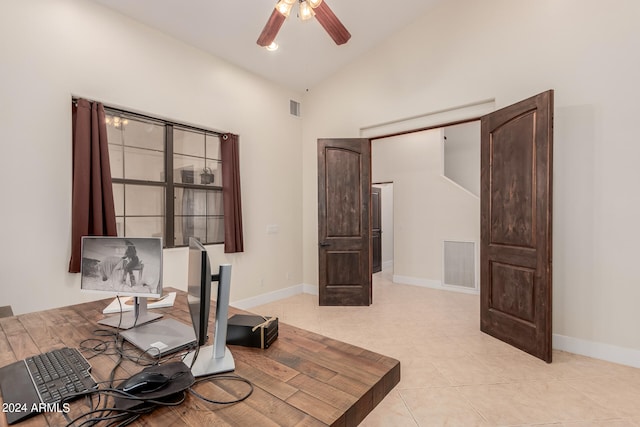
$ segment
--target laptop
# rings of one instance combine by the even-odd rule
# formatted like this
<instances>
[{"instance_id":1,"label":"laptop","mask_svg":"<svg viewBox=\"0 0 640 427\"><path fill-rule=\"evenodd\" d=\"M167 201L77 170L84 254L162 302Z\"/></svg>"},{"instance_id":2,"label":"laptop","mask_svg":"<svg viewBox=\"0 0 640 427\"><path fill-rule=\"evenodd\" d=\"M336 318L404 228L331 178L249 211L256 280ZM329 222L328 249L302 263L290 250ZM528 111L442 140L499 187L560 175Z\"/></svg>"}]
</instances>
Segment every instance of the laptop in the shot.
<instances>
[{"instance_id":1,"label":"laptop","mask_svg":"<svg viewBox=\"0 0 640 427\"><path fill-rule=\"evenodd\" d=\"M196 340L194 329L191 325L187 325L174 319L169 318L149 323L124 331L119 332L121 336L136 347L154 357L160 357L186 349L195 346Z\"/></svg>"}]
</instances>

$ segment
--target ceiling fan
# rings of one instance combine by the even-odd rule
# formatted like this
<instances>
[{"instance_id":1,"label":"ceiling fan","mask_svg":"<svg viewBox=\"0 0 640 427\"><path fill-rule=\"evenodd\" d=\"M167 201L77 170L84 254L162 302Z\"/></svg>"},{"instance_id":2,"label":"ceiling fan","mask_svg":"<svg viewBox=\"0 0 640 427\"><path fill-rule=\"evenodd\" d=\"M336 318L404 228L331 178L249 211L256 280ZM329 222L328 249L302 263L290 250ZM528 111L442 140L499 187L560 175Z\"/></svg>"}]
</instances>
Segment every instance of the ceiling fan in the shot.
<instances>
[{"instance_id":1,"label":"ceiling fan","mask_svg":"<svg viewBox=\"0 0 640 427\"><path fill-rule=\"evenodd\" d=\"M337 45L341 45L345 43L350 39L351 35L329 7L324 0L279 0L257 41L257 44L264 47L270 46L274 41L281 27L286 19L289 15L295 3L299 2L299 15L300 19L305 20L310 19L315 16L318 21L331 37Z\"/></svg>"}]
</instances>

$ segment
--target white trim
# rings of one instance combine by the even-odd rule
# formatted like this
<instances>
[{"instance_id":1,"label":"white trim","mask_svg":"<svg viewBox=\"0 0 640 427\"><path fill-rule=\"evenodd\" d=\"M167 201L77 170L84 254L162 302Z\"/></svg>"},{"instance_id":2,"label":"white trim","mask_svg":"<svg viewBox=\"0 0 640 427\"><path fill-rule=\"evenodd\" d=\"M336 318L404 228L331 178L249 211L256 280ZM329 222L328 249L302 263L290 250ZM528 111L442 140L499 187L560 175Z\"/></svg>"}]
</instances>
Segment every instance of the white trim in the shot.
<instances>
[{"instance_id":1,"label":"white trim","mask_svg":"<svg viewBox=\"0 0 640 427\"><path fill-rule=\"evenodd\" d=\"M414 116L391 121L367 126L360 127L360 136L364 138L373 138L385 135L404 132L441 125L461 120L472 119L489 113L495 111L495 98L483 100L430 112Z\"/></svg>"},{"instance_id":2,"label":"white trim","mask_svg":"<svg viewBox=\"0 0 640 427\"><path fill-rule=\"evenodd\" d=\"M313 295L319 296L319 289L317 285L303 284L303 293Z\"/></svg>"},{"instance_id":3,"label":"white trim","mask_svg":"<svg viewBox=\"0 0 640 427\"><path fill-rule=\"evenodd\" d=\"M410 285L430 288L434 288L438 289L442 288L442 284L440 280L435 280L418 278L406 276L396 275L394 273L393 278L394 283Z\"/></svg>"},{"instance_id":4,"label":"white trim","mask_svg":"<svg viewBox=\"0 0 640 427\"><path fill-rule=\"evenodd\" d=\"M273 302L303 293L303 285L301 284L290 287L270 292L241 300L231 302L230 305L240 309L249 309L253 307Z\"/></svg>"},{"instance_id":5,"label":"white trim","mask_svg":"<svg viewBox=\"0 0 640 427\"><path fill-rule=\"evenodd\" d=\"M557 334L553 334L553 343L552 347L557 350L560 350L593 358L638 368L640 368L640 350L621 347L608 344L585 340L581 339Z\"/></svg>"},{"instance_id":6,"label":"white trim","mask_svg":"<svg viewBox=\"0 0 640 427\"><path fill-rule=\"evenodd\" d=\"M382 270L385 270L393 268L393 265L394 261L392 260L387 260L389 261L384 261L382 264Z\"/></svg>"},{"instance_id":7,"label":"white trim","mask_svg":"<svg viewBox=\"0 0 640 427\"><path fill-rule=\"evenodd\" d=\"M417 278L397 275L393 275L393 282L398 284L402 284L423 287L440 290L458 292L462 293L478 295L480 291L477 289L463 288L463 287L447 285L443 285L441 280L436 280Z\"/></svg>"},{"instance_id":8,"label":"white trim","mask_svg":"<svg viewBox=\"0 0 640 427\"><path fill-rule=\"evenodd\" d=\"M461 185L450 178L443 174L439 176L444 179L447 182L451 184L466 193L474 198L479 201L480 197Z\"/></svg>"},{"instance_id":9,"label":"white trim","mask_svg":"<svg viewBox=\"0 0 640 427\"><path fill-rule=\"evenodd\" d=\"M316 286L305 284L300 284L294 286L274 291L237 301L231 302L230 305L237 308L246 310L254 307L273 302L303 293L313 294L317 295L318 291Z\"/></svg>"},{"instance_id":10,"label":"white trim","mask_svg":"<svg viewBox=\"0 0 640 427\"><path fill-rule=\"evenodd\" d=\"M553 334L553 349L558 350L633 367L640 368L640 350L621 347L557 334ZM310 284L300 284L291 287L282 289L264 294L230 303L234 307L241 309L247 309L276 301L303 293L307 294L318 295L318 287ZM479 291L464 289L443 285L437 280L422 279L405 276L394 275L392 280L396 283L464 293L479 294Z\"/></svg>"}]
</instances>

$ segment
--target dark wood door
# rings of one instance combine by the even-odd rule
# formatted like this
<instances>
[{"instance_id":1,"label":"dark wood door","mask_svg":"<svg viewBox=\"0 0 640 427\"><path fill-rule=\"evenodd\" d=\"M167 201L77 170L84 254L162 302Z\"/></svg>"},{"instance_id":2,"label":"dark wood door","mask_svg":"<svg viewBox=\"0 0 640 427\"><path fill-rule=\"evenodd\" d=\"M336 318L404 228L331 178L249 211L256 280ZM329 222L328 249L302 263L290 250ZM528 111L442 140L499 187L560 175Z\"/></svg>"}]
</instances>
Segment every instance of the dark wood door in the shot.
<instances>
[{"instance_id":1,"label":"dark wood door","mask_svg":"<svg viewBox=\"0 0 640 427\"><path fill-rule=\"evenodd\" d=\"M372 187L371 192L371 203L372 219L371 228L372 250L372 272L375 273L382 271L382 244L381 205L381 188L377 187Z\"/></svg>"},{"instance_id":2,"label":"dark wood door","mask_svg":"<svg viewBox=\"0 0 640 427\"><path fill-rule=\"evenodd\" d=\"M495 337L548 362L552 359L551 335L552 331L552 277L551 273L552 249L552 160L553 91L548 91L487 115L481 121L481 330Z\"/></svg>"},{"instance_id":3,"label":"dark wood door","mask_svg":"<svg viewBox=\"0 0 640 427\"><path fill-rule=\"evenodd\" d=\"M318 139L318 194L319 216L318 220L319 266L319 305L369 305L371 301L371 234L370 223L371 155L370 139Z\"/></svg>"}]
</instances>

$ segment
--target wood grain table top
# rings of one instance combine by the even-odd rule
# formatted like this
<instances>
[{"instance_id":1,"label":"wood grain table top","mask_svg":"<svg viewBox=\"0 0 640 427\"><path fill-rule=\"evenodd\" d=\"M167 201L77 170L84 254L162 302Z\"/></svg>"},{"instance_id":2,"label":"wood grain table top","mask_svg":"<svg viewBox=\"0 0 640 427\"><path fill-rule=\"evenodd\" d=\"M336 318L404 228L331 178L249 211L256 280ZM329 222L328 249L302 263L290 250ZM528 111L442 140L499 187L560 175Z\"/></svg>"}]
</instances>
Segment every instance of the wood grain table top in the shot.
<instances>
[{"instance_id":1,"label":"wood grain table top","mask_svg":"<svg viewBox=\"0 0 640 427\"><path fill-rule=\"evenodd\" d=\"M229 346L236 363L235 374L250 381L254 388L253 394L242 402L231 405L218 405L205 402L188 393L185 401L180 406L160 408L140 418L131 425L138 426L203 426L208 425L255 426L355 426L387 395L400 380L400 364L397 360L342 342L279 322L279 338L267 349ZM62 347L92 347L100 342L86 339L109 340L96 334L97 329L112 329L96 324L103 317L102 310L111 300L103 300L0 319L0 367L36 354ZM217 400L229 400L246 392L248 385L235 381L216 380L196 384L198 393ZM98 354L82 349L92 366L92 374L97 381L107 380L119 357L113 352ZM174 307L152 310L163 314L165 318L174 318L191 325L185 292L178 291ZM133 361L141 352L125 343L127 357L122 361L115 374L116 380L126 379L144 368ZM21 427L40 426L63 426L67 423L62 414L54 412L32 417L16 425ZM71 403L72 413L76 414L88 409L87 403L81 399ZM230 307L230 315L246 312ZM0 426L7 425L4 415L0 414ZM214 328L210 325L210 335Z\"/></svg>"}]
</instances>

